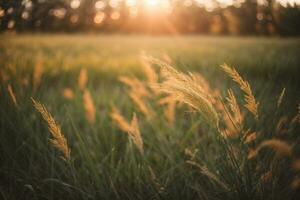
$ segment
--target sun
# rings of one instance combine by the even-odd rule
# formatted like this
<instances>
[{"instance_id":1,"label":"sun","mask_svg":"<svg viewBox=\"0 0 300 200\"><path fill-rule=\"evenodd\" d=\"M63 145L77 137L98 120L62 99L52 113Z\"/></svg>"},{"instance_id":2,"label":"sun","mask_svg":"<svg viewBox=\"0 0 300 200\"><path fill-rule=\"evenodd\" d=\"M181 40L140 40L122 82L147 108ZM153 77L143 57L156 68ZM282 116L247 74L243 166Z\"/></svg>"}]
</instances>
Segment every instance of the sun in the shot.
<instances>
[{"instance_id":1,"label":"sun","mask_svg":"<svg viewBox=\"0 0 300 200\"><path fill-rule=\"evenodd\" d=\"M155 7L159 5L159 0L145 0L146 5L150 7Z\"/></svg>"}]
</instances>

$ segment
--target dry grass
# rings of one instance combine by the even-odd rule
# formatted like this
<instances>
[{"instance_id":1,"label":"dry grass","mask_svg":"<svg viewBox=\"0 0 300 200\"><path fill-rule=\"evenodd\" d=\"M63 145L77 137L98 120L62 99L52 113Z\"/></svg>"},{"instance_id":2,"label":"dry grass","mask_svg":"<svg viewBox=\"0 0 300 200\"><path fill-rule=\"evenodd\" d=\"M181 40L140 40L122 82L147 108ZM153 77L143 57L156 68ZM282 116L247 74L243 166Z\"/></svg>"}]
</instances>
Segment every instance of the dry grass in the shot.
<instances>
[{"instance_id":1,"label":"dry grass","mask_svg":"<svg viewBox=\"0 0 300 200\"><path fill-rule=\"evenodd\" d=\"M70 100L74 99L74 94L72 89L70 88L66 88L64 89L62 94L65 99Z\"/></svg>"},{"instance_id":2,"label":"dry grass","mask_svg":"<svg viewBox=\"0 0 300 200\"><path fill-rule=\"evenodd\" d=\"M115 107L113 107L112 112L111 111L110 116L112 119L118 126L121 130L125 132L129 132L131 127L131 126L127 121L121 114L119 110Z\"/></svg>"},{"instance_id":3,"label":"dry grass","mask_svg":"<svg viewBox=\"0 0 300 200\"><path fill-rule=\"evenodd\" d=\"M149 85L153 85L157 83L158 81L158 76L156 72L151 65L151 64L146 58L145 60L143 56L141 58L141 62L142 68L144 72L144 74L145 74ZM156 92L156 90L152 91L155 92Z\"/></svg>"},{"instance_id":4,"label":"dry grass","mask_svg":"<svg viewBox=\"0 0 300 200\"><path fill-rule=\"evenodd\" d=\"M157 191L158 191L159 194L164 194L165 192L165 187L163 186L162 185L154 172L154 171L149 165L149 171L151 180L155 186Z\"/></svg>"},{"instance_id":5,"label":"dry grass","mask_svg":"<svg viewBox=\"0 0 300 200\"><path fill-rule=\"evenodd\" d=\"M216 176L218 175L216 175L210 171L209 170L206 166L202 166L197 163L193 161L186 161L186 163L191 165L197 167L203 175L207 176L211 181L216 183L220 186L227 191L229 191L229 187Z\"/></svg>"},{"instance_id":6,"label":"dry grass","mask_svg":"<svg viewBox=\"0 0 300 200\"><path fill-rule=\"evenodd\" d=\"M33 73L33 77L32 81L33 79L32 85L33 83L33 89L35 92L41 83L42 76L43 72L43 61L41 56L39 56L36 62L35 67Z\"/></svg>"},{"instance_id":7,"label":"dry grass","mask_svg":"<svg viewBox=\"0 0 300 200\"><path fill-rule=\"evenodd\" d=\"M288 129L287 130L288 125L287 127L288 119L288 117L286 116L282 116L278 121L277 125L276 126L276 133L283 134L287 133Z\"/></svg>"},{"instance_id":8,"label":"dry grass","mask_svg":"<svg viewBox=\"0 0 300 200\"><path fill-rule=\"evenodd\" d=\"M154 111L146 104L145 97L150 97L151 95L147 88L146 89L145 84L138 79L136 78L130 78L125 76L121 76L120 78L119 76L119 81L126 85L130 87L129 95L133 102L141 113L142 113L149 119L153 117L154 115ZM153 76L151 75L150 75L148 76Z\"/></svg>"},{"instance_id":9,"label":"dry grass","mask_svg":"<svg viewBox=\"0 0 300 200\"><path fill-rule=\"evenodd\" d=\"M161 73L163 78L165 79L163 83L159 84L157 87L161 92L171 95L175 100L180 101L187 104L198 111L202 116L205 120L209 124L213 127L219 127L219 119L216 111L213 106L211 101L204 89L202 88L200 83L195 80L197 80L193 74L186 75L177 71L172 67L165 63L154 61L155 64L159 64L161 67Z\"/></svg>"},{"instance_id":10,"label":"dry grass","mask_svg":"<svg viewBox=\"0 0 300 200\"><path fill-rule=\"evenodd\" d=\"M255 132L251 132L253 133L247 134L247 136L245 138L244 143L247 144L248 144L255 141L257 137L257 133Z\"/></svg>"},{"instance_id":11,"label":"dry grass","mask_svg":"<svg viewBox=\"0 0 300 200\"><path fill-rule=\"evenodd\" d=\"M83 67L80 71L78 78L78 86L81 91L84 91L86 87L88 81L88 77L87 70L84 68Z\"/></svg>"},{"instance_id":12,"label":"dry grass","mask_svg":"<svg viewBox=\"0 0 300 200\"><path fill-rule=\"evenodd\" d=\"M144 154L143 140L142 139L138 124L137 118L135 113L134 112L133 117L131 123L129 124L126 119L122 116L120 112L117 108L113 107L113 109L110 115L112 119L118 126L121 130L127 133L130 138L136 146L142 155L143 154Z\"/></svg>"},{"instance_id":13,"label":"dry grass","mask_svg":"<svg viewBox=\"0 0 300 200\"><path fill-rule=\"evenodd\" d=\"M271 182L271 181L273 177L273 175L272 171L269 171L265 173L260 177L260 179L263 183L267 183Z\"/></svg>"},{"instance_id":14,"label":"dry grass","mask_svg":"<svg viewBox=\"0 0 300 200\"><path fill-rule=\"evenodd\" d=\"M83 103L86 115L86 117L87 121L91 124L94 124L95 122L96 116L96 112L94 102L89 91L90 90L85 89L83 95Z\"/></svg>"},{"instance_id":15,"label":"dry grass","mask_svg":"<svg viewBox=\"0 0 300 200\"><path fill-rule=\"evenodd\" d=\"M135 78L131 78L124 76L120 76L119 79L119 81L128 86L129 86L131 91L136 95L140 97L150 97L151 95L147 89L146 88L144 84L139 80Z\"/></svg>"},{"instance_id":16,"label":"dry grass","mask_svg":"<svg viewBox=\"0 0 300 200\"><path fill-rule=\"evenodd\" d=\"M140 111L141 112L149 119L153 117L154 116L154 112L147 106L144 100L141 96L136 93L132 92L131 91L129 95L133 102Z\"/></svg>"},{"instance_id":17,"label":"dry grass","mask_svg":"<svg viewBox=\"0 0 300 200\"><path fill-rule=\"evenodd\" d=\"M168 96L163 98L158 101L158 105L165 105L164 114L170 126L173 126L175 121L176 109L177 102L174 97L170 96Z\"/></svg>"},{"instance_id":18,"label":"dry grass","mask_svg":"<svg viewBox=\"0 0 300 200\"><path fill-rule=\"evenodd\" d=\"M54 139L50 139L50 143L58 150L63 154L63 159L68 160L70 159L70 153L71 151L68 146L67 141L63 134L62 134L61 130L59 126L55 121L54 119L44 106L40 103L32 98L31 99L35 108L42 116L44 120L48 125L48 128L53 138Z\"/></svg>"},{"instance_id":19,"label":"dry grass","mask_svg":"<svg viewBox=\"0 0 300 200\"><path fill-rule=\"evenodd\" d=\"M13 103L15 106L16 107L18 108L18 105L15 93L14 92L11 85L8 85L7 88L9 94Z\"/></svg>"},{"instance_id":20,"label":"dry grass","mask_svg":"<svg viewBox=\"0 0 300 200\"><path fill-rule=\"evenodd\" d=\"M282 102L283 98L285 94L286 89L284 87L282 91L281 92L281 93L278 98L277 103L277 108L279 108Z\"/></svg>"},{"instance_id":21,"label":"dry grass","mask_svg":"<svg viewBox=\"0 0 300 200\"><path fill-rule=\"evenodd\" d=\"M243 117L238 104L234 94L232 90L230 88L228 91L228 95L227 99L230 109L232 113L233 117L231 117L231 118L235 124L239 129L242 129L243 121Z\"/></svg>"},{"instance_id":22,"label":"dry grass","mask_svg":"<svg viewBox=\"0 0 300 200\"><path fill-rule=\"evenodd\" d=\"M2 116L1 129L13 134L23 127L22 134L13 135L21 144L13 158L19 157L19 149L26 149L26 158L15 163L30 163L26 166L15 167L11 171L21 172L25 169L30 169L22 178L17 174L8 174L24 183L32 183L36 194L50 199L66 193L66 198L79 198L130 199L143 198L145 193L156 199L191 199L195 198L208 199L254 199L262 197L269 199L280 198L287 194L292 194L290 186L297 189L300 185L299 176L299 157L293 154L298 152L297 145L292 145L293 141L298 141L297 130L300 108L293 124L289 120L291 115L295 115L295 110L281 114L285 106L275 114L266 112L271 106L259 106L259 122L252 117L258 115L258 105L247 81L242 79L233 68L235 75L246 101L247 110L243 109L243 97L229 89L227 96L214 75L207 69L208 81L199 73L184 74L170 66L171 59L164 55L166 63L156 62L161 68L162 74L155 72L156 68L147 61L139 68L123 74L133 74L140 69L145 73L146 81L122 75L119 80L126 85L126 90L116 82L122 71L115 72L108 69L92 69L96 74L90 77L93 87L87 89L88 77L86 69L82 68L78 77L71 77L77 68L64 72L63 77L56 69L52 72L50 67L42 75L47 80L55 80L60 88L55 88L43 81L35 86L29 84L24 93L18 86L22 79L32 75L20 73L23 77L18 77L17 84L13 83L15 72L5 71L10 77L9 83L13 84L21 109L16 113L8 113L14 105L6 104L1 109ZM27 90L31 92L30 87L39 87L44 90L37 90L35 94L51 102L51 108L63 117L66 130L72 130L75 134L67 142L58 124L42 104L32 99L33 104L48 125L52 145L65 160L75 160L73 165L68 165L48 153L48 147L43 144L45 137L39 133L40 129L35 117L27 113L26 102L20 97L26 97ZM9 151L6 141L11 141L9 134L2 134L3 140L1 147L5 148L4 154ZM114 124L108 122L108 107L112 104L118 105L123 112L113 107L110 116ZM101 105L101 124L96 124L96 110ZM118 134L124 134L130 145L124 145ZM79 89L64 87L77 80ZM13 97L1 93L0 103ZM278 98L277 107L281 106L285 91ZM103 63L125 64L113 59ZM213 82L223 90L211 87L209 82ZM129 117L133 109L141 113L133 114L131 122ZM62 184L57 185L52 182L42 181L46 178ZM206 122L212 127L204 126L199 116ZM243 111L251 111L249 116L244 117ZM68 144L72 145L72 159L71 159ZM98 101L94 101L91 94L101 100L100 105ZM251 160L246 159L244 153L248 151ZM284 105L295 105L293 102L284 101ZM197 111L189 116L190 107ZM186 162L196 169L187 168ZM68 112L68 119L64 118L64 112ZM79 66L78 60L74 60L75 66ZM131 99L123 98L128 93ZM274 151L277 156L273 159L274 154L268 148ZM9 185L15 186L13 179ZM273 95L268 101L276 99ZM63 98L73 101L67 103ZM89 132L96 134L85 134L85 130ZM130 60L128 66L134 66ZM45 170L40 168L37 166L45 166ZM10 161L9 154L6 161ZM19 188L24 188L21 183ZM48 62L45 66L51 66ZM220 133L226 137L220 137ZM284 187L282 183L288 183Z\"/></svg>"},{"instance_id":23,"label":"dry grass","mask_svg":"<svg viewBox=\"0 0 300 200\"><path fill-rule=\"evenodd\" d=\"M144 154L143 140L142 139L140 131L138 124L138 121L135 113L134 112L133 117L131 123L131 128L130 128L128 133L130 137L134 143L135 144L142 155Z\"/></svg>"},{"instance_id":24,"label":"dry grass","mask_svg":"<svg viewBox=\"0 0 300 200\"><path fill-rule=\"evenodd\" d=\"M263 141L255 150L250 152L248 156L248 159L251 159L257 156L260 150L266 147L270 148L276 152L276 155L281 156L279 157L286 156L291 156L292 154L292 146L281 140L277 139L271 139L269 140Z\"/></svg>"},{"instance_id":25,"label":"dry grass","mask_svg":"<svg viewBox=\"0 0 300 200\"><path fill-rule=\"evenodd\" d=\"M224 71L232 78L232 80L238 84L240 88L245 94L244 99L246 103L245 106L253 115L255 119L258 119L258 103L257 103L253 94L250 86L248 82L242 79L242 78L239 74L234 68L231 68L227 65L225 64L221 66Z\"/></svg>"}]
</instances>

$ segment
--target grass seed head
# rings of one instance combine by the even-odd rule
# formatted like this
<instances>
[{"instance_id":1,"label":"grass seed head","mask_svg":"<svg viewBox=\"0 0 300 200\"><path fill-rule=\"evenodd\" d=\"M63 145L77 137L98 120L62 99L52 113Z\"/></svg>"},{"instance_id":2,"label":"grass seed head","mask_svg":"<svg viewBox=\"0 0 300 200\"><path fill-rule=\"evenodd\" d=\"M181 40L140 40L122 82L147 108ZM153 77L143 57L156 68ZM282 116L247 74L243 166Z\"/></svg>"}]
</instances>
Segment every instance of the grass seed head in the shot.
<instances>
[{"instance_id":1,"label":"grass seed head","mask_svg":"<svg viewBox=\"0 0 300 200\"><path fill-rule=\"evenodd\" d=\"M252 158L256 157L260 150L266 147L270 148L277 153L275 154L282 157L285 156L291 156L292 154L292 149L291 145L290 145L283 141L278 139L268 139L270 140L263 141L256 149L251 151L248 155L248 159L252 159Z\"/></svg>"},{"instance_id":2,"label":"grass seed head","mask_svg":"<svg viewBox=\"0 0 300 200\"><path fill-rule=\"evenodd\" d=\"M164 112L164 114L170 126L174 126L173 125L175 121L175 117L176 107L177 103L176 98L170 95L168 96L163 98L158 101L158 105L165 105Z\"/></svg>"},{"instance_id":3,"label":"grass seed head","mask_svg":"<svg viewBox=\"0 0 300 200\"><path fill-rule=\"evenodd\" d=\"M121 130L125 132L129 132L131 127L131 126L127 121L121 114L119 110L115 107L113 107L112 112L110 114L111 119L116 123Z\"/></svg>"},{"instance_id":4,"label":"grass seed head","mask_svg":"<svg viewBox=\"0 0 300 200\"><path fill-rule=\"evenodd\" d=\"M287 133L288 129L287 130L286 126L287 128L288 118L287 116L284 116L280 117L280 118L276 126L276 133L282 134Z\"/></svg>"},{"instance_id":5,"label":"grass seed head","mask_svg":"<svg viewBox=\"0 0 300 200\"><path fill-rule=\"evenodd\" d=\"M220 186L227 191L229 191L229 187L223 182L219 179L217 175L216 175L207 168L207 166L202 166L199 164L193 161L186 161L186 163L191 165L197 167L203 175L207 176L211 181L216 183Z\"/></svg>"},{"instance_id":6,"label":"grass seed head","mask_svg":"<svg viewBox=\"0 0 300 200\"><path fill-rule=\"evenodd\" d=\"M248 144L256 140L257 136L257 133L255 132L253 132L249 134L245 137L244 144Z\"/></svg>"},{"instance_id":7,"label":"grass seed head","mask_svg":"<svg viewBox=\"0 0 300 200\"><path fill-rule=\"evenodd\" d=\"M78 85L80 90L83 91L84 91L84 90L86 87L88 80L88 76L86 68L82 68L80 71L78 78Z\"/></svg>"},{"instance_id":8,"label":"grass seed head","mask_svg":"<svg viewBox=\"0 0 300 200\"><path fill-rule=\"evenodd\" d=\"M250 111L248 112L252 113L255 119L258 119L258 103L257 103L253 94L250 86L248 82L242 79L242 78L239 74L235 69L228 66L228 65L225 64L221 66L223 70L227 73L230 78L239 85L240 89L245 93L244 97L245 103L246 101L245 107Z\"/></svg>"},{"instance_id":9,"label":"grass seed head","mask_svg":"<svg viewBox=\"0 0 300 200\"><path fill-rule=\"evenodd\" d=\"M118 126L121 130L128 134L128 135L133 142L136 146L142 155L144 153L143 142L139 128L138 123L138 121L135 113L134 112L133 117L131 123L129 124L125 118L121 115L119 110L117 108L113 107L113 110L111 114L110 115L112 119Z\"/></svg>"},{"instance_id":10,"label":"grass seed head","mask_svg":"<svg viewBox=\"0 0 300 200\"><path fill-rule=\"evenodd\" d=\"M140 131L138 124L138 122L135 112L133 115L133 118L131 122L131 127L129 131L129 133L128 131L130 137L134 143L135 144L142 155L144 154L143 142Z\"/></svg>"},{"instance_id":11,"label":"grass seed head","mask_svg":"<svg viewBox=\"0 0 300 200\"><path fill-rule=\"evenodd\" d=\"M162 62L161 67L162 75L166 80L158 86L161 91L175 97L176 100L183 102L190 106L196 110L200 113L207 123L214 127L218 127L219 119L216 111L214 108L210 99L203 88L202 88L200 83L194 78L193 74L187 75L179 72L172 67Z\"/></svg>"},{"instance_id":12,"label":"grass seed head","mask_svg":"<svg viewBox=\"0 0 300 200\"><path fill-rule=\"evenodd\" d=\"M50 143L58 150L63 154L63 157L65 160L69 160L70 158L70 153L71 151L68 146L67 141L63 134L62 135L61 130L59 126L51 115L43 105L37 101L35 101L32 97L31 99L35 108L42 116L44 120L48 125L48 128L53 138L54 139L50 139Z\"/></svg>"},{"instance_id":13,"label":"grass seed head","mask_svg":"<svg viewBox=\"0 0 300 200\"><path fill-rule=\"evenodd\" d=\"M172 101L170 101L167 105L167 106L164 111L164 114L170 126L174 126L173 125L175 121L176 104L176 101L174 100Z\"/></svg>"},{"instance_id":14,"label":"grass seed head","mask_svg":"<svg viewBox=\"0 0 300 200\"><path fill-rule=\"evenodd\" d=\"M153 117L154 113L146 104L143 98L137 94L133 92L132 91L129 95L132 100L139 110L149 119Z\"/></svg>"},{"instance_id":15,"label":"grass seed head","mask_svg":"<svg viewBox=\"0 0 300 200\"><path fill-rule=\"evenodd\" d=\"M63 97L68 100L70 100L74 99L74 94L72 89L70 88L65 88L63 91Z\"/></svg>"},{"instance_id":16,"label":"grass seed head","mask_svg":"<svg viewBox=\"0 0 300 200\"><path fill-rule=\"evenodd\" d=\"M163 53L162 56L162 60L167 63L170 64L174 63L173 62L172 58L166 53Z\"/></svg>"},{"instance_id":17,"label":"grass seed head","mask_svg":"<svg viewBox=\"0 0 300 200\"><path fill-rule=\"evenodd\" d=\"M231 111L233 115L233 118L232 118L234 122L237 127L241 128L243 123L243 117L238 104L234 94L232 90L230 88L228 91L228 95L227 100Z\"/></svg>"},{"instance_id":18,"label":"grass seed head","mask_svg":"<svg viewBox=\"0 0 300 200\"><path fill-rule=\"evenodd\" d=\"M18 105L15 93L14 92L11 85L9 84L7 87L7 89L12 101L16 108L17 107L18 109Z\"/></svg>"},{"instance_id":19,"label":"grass seed head","mask_svg":"<svg viewBox=\"0 0 300 200\"><path fill-rule=\"evenodd\" d=\"M269 171L265 173L260 177L260 179L263 183L267 183L271 182L273 175L272 171Z\"/></svg>"},{"instance_id":20,"label":"grass seed head","mask_svg":"<svg viewBox=\"0 0 300 200\"><path fill-rule=\"evenodd\" d=\"M119 79L119 81L126 85L130 87L132 93L136 93L134 94L137 95L141 97L150 97L151 95L142 82L136 78L131 78L124 76L120 76Z\"/></svg>"},{"instance_id":21,"label":"grass seed head","mask_svg":"<svg viewBox=\"0 0 300 200\"><path fill-rule=\"evenodd\" d=\"M86 114L86 117L88 121L90 124L94 124L95 122L95 109L94 102L89 91L86 89L85 91L84 89L83 98L83 102Z\"/></svg>"},{"instance_id":22,"label":"grass seed head","mask_svg":"<svg viewBox=\"0 0 300 200\"><path fill-rule=\"evenodd\" d=\"M156 84L158 80L158 76L156 72L151 65L151 63L150 63L145 59L143 58L145 57L141 57L141 62L144 73L146 76L147 80L149 84Z\"/></svg>"},{"instance_id":23,"label":"grass seed head","mask_svg":"<svg viewBox=\"0 0 300 200\"><path fill-rule=\"evenodd\" d=\"M38 59L37 59L33 73L33 83L32 81L33 86L33 90L36 91L39 86L40 85L43 73L43 62L42 57L38 57Z\"/></svg>"}]
</instances>

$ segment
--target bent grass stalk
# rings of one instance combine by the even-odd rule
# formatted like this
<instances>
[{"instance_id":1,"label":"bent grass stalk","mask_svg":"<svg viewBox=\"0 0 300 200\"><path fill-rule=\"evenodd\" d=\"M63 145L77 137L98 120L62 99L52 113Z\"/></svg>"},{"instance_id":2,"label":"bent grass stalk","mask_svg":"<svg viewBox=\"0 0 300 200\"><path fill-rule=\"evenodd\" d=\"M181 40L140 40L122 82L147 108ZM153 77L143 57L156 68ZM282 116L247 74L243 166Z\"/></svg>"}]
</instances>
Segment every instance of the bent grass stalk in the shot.
<instances>
[{"instance_id":1,"label":"bent grass stalk","mask_svg":"<svg viewBox=\"0 0 300 200\"><path fill-rule=\"evenodd\" d=\"M281 92L281 93L278 98L277 103L277 108L279 108L282 102L283 98L285 94L286 89L284 87L282 91Z\"/></svg>"},{"instance_id":2,"label":"bent grass stalk","mask_svg":"<svg viewBox=\"0 0 300 200\"><path fill-rule=\"evenodd\" d=\"M248 159L252 159L256 157L261 149L265 148L266 147L270 148L276 152L276 155L281 156L291 156L292 154L292 146L287 143L281 140L277 139L268 139L270 140L263 141L255 150L251 150L248 155Z\"/></svg>"}]
</instances>

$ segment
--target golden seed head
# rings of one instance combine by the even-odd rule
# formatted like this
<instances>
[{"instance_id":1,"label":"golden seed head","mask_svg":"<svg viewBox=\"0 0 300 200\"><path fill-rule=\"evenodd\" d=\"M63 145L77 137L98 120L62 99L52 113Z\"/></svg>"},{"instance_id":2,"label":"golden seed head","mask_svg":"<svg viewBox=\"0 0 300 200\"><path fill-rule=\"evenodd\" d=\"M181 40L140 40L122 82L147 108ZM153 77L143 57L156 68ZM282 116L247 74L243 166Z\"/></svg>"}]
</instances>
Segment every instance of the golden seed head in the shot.
<instances>
[{"instance_id":1,"label":"golden seed head","mask_svg":"<svg viewBox=\"0 0 300 200\"><path fill-rule=\"evenodd\" d=\"M88 77L87 70L84 68L83 67L80 71L78 78L78 85L80 90L83 91L84 91L84 90L86 87L88 81Z\"/></svg>"},{"instance_id":2,"label":"golden seed head","mask_svg":"<svg viewBox=\"0 0 300 200\"><path fill-rule=\"evenodd\" d=\"M209 96L205 91L192 73L188 75L179 72L172 67L165 63L160 63L162 75L166 79L162 84L158 85L160 91L168 94L172 96L177 100L182 102L190 106L196 110L200 113L207 123L214 127L218 127L219 121L218 115L213 106L211 100Z\"/></svg>"},{"instance_id":3,"label":"golden seed head","mask_svg":"<svg viewBox=\"0 0 300 200\"><path fill-rule=\"evenodd\" d=\"M69 149L66 138L64 136L61 132L61 130L59 126L51 115L42 104L32 98L31 99L35 108L42 116L44 120L48 125L48 128L53 138L54 139L50 139L50 143L58 150L63 154L65 160L69 160L70 158L70 154L71 150Z\"/></svg>"},{"instance_id":4,"label":"golden seed head","mask_svg":"<svg viewBox=\"0 0 300 200\"><path fill-rule=\"evenodd\" d=\"M144 153L143 142L139 128L137 118L135 113L134 112L133 117L131 123L129 124L126 119L122 116L120 112L117 108L113 107L112 113L110 115L112 119L118 126L121 130L128 134L128 135L133 142L136 146L142 155Z\"/></svg>"},{"instance_id":5,"label":"golden seed head","mask_svg":"<svg viewBox=\"0 0 300 200\"><path fill-rule=\"evenodd\" d=\"M138 95L135 93L131 92L129 95L132 100L139 110L148 118L152 118L154 114L154 113L146 104L142 97Z\"/></svg>"},{"instance_id":6,"label":"golden seed head","mask_svg":"<svg viewBox=\"0 0 300 200\"><path fill-rule=\"evenodd\" d=\"M290 145L283 141L278 139L271 139L264 141L254 150L250 153L249 152L248 159L250 159L256 157L256 156L260 150L266 147L270 148L277 153L276 154L276 155L281 156L291 156L292 154L292 148Z\"/></svg>"},{"instance_id":7,"label":"golden seed head","mask_svg":"<svg viewBox=\"0 0 300 200\"><path fill-rule=\"evenodd\" d=\"M242 78L239 74L234 68L231 68L227 65L225 64L220 67L228 74L228 75L232 80L238 84L241 90L245 93L244 98L245 102L246 102L245 106L248 110L251 114L252 113L255 119L258 119L258 103L257 103L253 94L250 86L248 82L242 79Z\"/></svg>"},{"instance_id":8,"label":"golden seed head","mask_svg":"<svg viewBox=\"0 0 300 200\"><path fill-rule=\"evenodd\" d=\"M33 89L34 91L39 87L41 80L43 72L43 61L41 57L37 57L39 58L37 59L33 73Z\"/></svg>"},{"instance_id":9,"label":"golden seed head","mask_svg":"<svg viewBox=\"0 0 300 200\"><path fill-rule=\"evenodd\" d=\"M72 89L70 88L65 88L63 91L63 97L68 100L70 100L74 99L74 94Z\"/></svg>"},{"instance_id":10,"label":"golden seed head","mask_svg":"<svg viewBox=\"0 0 300 200\"><path fill-rule=\"evenodd\" d=\"M133 118L131 122L131 127L128 133L129 133L129 135L133 141L134 143L135 144L142 155L144 154L143 142L139 128L138 123L138 122L135 112L133 115Z\"/></svg>"},{"instance_id":11,"label":"golden seed head","mask_svg":"<svg viewBox=\"0 0 300 200\"><path fill-rule=\"evenodd\" d=\"M95 109L94 102L89 91L86 89L85 88L83 95L83 102L86 114L86 118L90 124L94 124L95 122Z\"/></svg>"},{"instance_id":12,"label":"golden seed head","mask_svg":"<svg viewBox=\"0 0 300 200\"><path fill-rule=\"evenodd\" d=\"M131 126L121 114L119 110L115 107L113 107L112 112L111 111L110 116L112 119L118 126L121 130L125 132L129 132L131 127Z\"/></svg>"},{"instance_id":13,"label":"golden seed head","mask_svg":"<svg viewBox=\"0 0 300 200\"><path fill-rule=\"evenodd\" d=\"M248 144L256 140L257 136L257 133L255 132L253 132L249 134L245 137L244 144Z\"/></svg>"}]
</instances>

